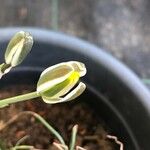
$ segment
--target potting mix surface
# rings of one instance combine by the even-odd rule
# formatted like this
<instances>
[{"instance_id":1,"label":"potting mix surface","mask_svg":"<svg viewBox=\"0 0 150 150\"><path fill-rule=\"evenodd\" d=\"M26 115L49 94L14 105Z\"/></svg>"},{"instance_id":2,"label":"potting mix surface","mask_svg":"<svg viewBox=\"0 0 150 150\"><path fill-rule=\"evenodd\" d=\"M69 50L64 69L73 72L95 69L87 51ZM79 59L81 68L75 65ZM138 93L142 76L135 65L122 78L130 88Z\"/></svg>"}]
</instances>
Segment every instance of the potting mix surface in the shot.
<instances>
[{"instance_id":1,"label":"potting mix surface","mask_svg":"<svg viewBox=\"0 0 150 150\"><path fill-rule=\"evenodd\" d=\"M114 143L114 142L107 138L107 134L109 133L109 130L103 121L96 114L89 106L81 101L75 100L76 101L60 104L50 105L43 102L41 98L36 98L36 99L24 102L13 104L7 107L0 109L0 144L8 149L16 144L21 138L26 137L21 144L25 145L31 145L38 149L59 150L51 143L55 142L53 141L58 142L55 136L50 133L43 125L32 116L27 114L17 118L16 120L9 124L6 123L9 121L21 112L26 111L32 111L37 113L40 115L61 134L67 144L69 143L72 129L74 125L78 124L78 131L77 136L76 145L80 146L88 150L119 150L119 146ZM6 88L0 89L0 99L1 99L34 91L34 87L27 85L18 85L16 86L10 86ZM2 130L1 128L5 126Z\"/></svg>"}]
</instances>

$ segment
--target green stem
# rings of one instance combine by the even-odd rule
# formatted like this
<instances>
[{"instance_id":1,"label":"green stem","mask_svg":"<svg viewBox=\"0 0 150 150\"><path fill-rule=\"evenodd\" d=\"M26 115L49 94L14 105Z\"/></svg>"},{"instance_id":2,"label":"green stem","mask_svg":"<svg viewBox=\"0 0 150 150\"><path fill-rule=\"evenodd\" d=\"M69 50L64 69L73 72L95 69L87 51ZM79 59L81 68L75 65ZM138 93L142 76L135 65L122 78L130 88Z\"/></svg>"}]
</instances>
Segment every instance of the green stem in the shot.
<instances>
[{"instance_id":1,"label":"green stem","mask_svg":"<svg viewBox=\"0 0 150 150\"><path fill-rule=\"evenodd\" d=\"M3 64L0 65L0 70L2 73L6 72L4 71L8 69L12 66L11 65L3 63Z\"/></svg>"},{"instance_id":2,"label":"green stem","mask_svg":"<svg viewBox=\"0 0 150 150\"><path fill-rule=\"evenodd\" d=\"M11 150L30 150L35 148L33 146L25 145L19 145L21 146L16 146L10 149Z\"/></svg>"},{"instance_id":3,"label":"green stem","mask_svg":"<svg viewBox=\"0 0 150 150\"><path fill-rule=\"evenodd\" d=\"M0 65L0 78L1 80L2 76L10 71L12 67L10 65L3 63L1 64Z\"/></svg>"},{"instance_id":4,"label":"green stem","mask_svg":"<svg viewBox=\"0 0 150 150\"><path fill-rule=\"evenodd\" d=\"M45 119L36 113L31 111L26 111L21 113L20 114L20 115L29 114L33 116L43 124L52 134L56 136L56 137L60 142L61 144L65 145L65 143L63 139L59 133L48 123ZM11 150L15 150L19 148L20 150L22 148L20 144L20 146L18 145L14 147L15 148Z\"/></svg>"},{"instance_id":5,"label":"green stem","mask_svg":"<svg viewBox=\"0 0 150 150\"><path fill-rule=\"evenodd\" d=\"M13 119L12 117L7 123L6 122L3 128L1 128L0 132L2 130L14 122L20 117L26 115L30 115L34 117L39 121L53 134L59 141L62 145L66 145L63 139L59 133L48 123L45 119L36 113L31 111L23 111L25 112L20 112L20 113L14 116L13 115ZM17 146L13 147L14 148L20 145L15 145ZM20 144L19 142L18 144Z\"/></svg>"},{"instance_id":6,"label":"green stem","mask_svg":"<svg viewBox=\"0 0 150 150\"><path fill-rule=\"evenodd\" d=\"M32 92L27 94L16 96L11 98L7 98L2 100L0 100L0 108L4 107L10 104L23 101L29 100L34 98L39 97L39 96L36 91L34 92Z\"/></svg>"},{"instance_id":7,"label":"green stem","mask_svg":"<svg viewBox=\"0 0 150 150\"><path fill-rule=\"evenodd\" d=\"M32 112L27 112L30 113L33 115L34 115L34 117L38 119L51 133L55 135L58 140L59 140L61 144L66 145L63 139L59 133L49 124L46 120L36 113Z\"/></svg>"},{"instance_id":8,"label":"green stem","mask_svg":"<svg viewBox=\"0 0 150 150\"><path fill-rule=\"evenodd\" d=\"M76 137L78 128L78 125L75 125L72 130L72 132L70 144L70 149L68 150L74 150L75 145L76 141Z\"/></svg>"},{"instance_id":9,"label":"green stem","mask_svg":"<svg viewBox=\"0 0 150 150\"><path fill-rule=\"evenodd\" d=\"M29 139L29 135L27 135L18 140L15 146L16 148L16 146L20 146L22 142L23 143L28 137Z\"/></svg>"}]
</instances>

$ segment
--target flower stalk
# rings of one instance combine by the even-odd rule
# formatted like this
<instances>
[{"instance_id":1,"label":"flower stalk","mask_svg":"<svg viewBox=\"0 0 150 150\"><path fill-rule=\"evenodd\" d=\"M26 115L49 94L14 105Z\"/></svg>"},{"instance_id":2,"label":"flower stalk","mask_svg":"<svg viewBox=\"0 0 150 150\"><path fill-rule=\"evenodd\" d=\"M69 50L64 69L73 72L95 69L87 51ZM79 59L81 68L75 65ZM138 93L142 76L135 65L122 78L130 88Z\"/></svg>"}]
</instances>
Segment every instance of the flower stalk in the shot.
<instances>
[{"instance_id":1,"label":"flower stalk","mask_svg":"<svg viewBox=\"0 0 150 150\"><path fill-rule=\"evenodd\" d=\"M0 101L0 108L5 107L11 104L24 101L33 99L38 97L41 95L38 95L36 91L34 92L33 92L21 95L9 98L8 98L1 100Z\"/></svg>"},{"instance_id":2,"label":"flower stalk","mask_svg":"<svg viewBox=\"0 0 150 150\"><path fill-rule=\"evenodd\" d=\"M83 93L86 87L84 83L80 82L79 83L75 88L75 86L78 82L80 78L86 74L86 69L83 63L75 61L68 61L70 62L66 62L55 65L48 68L43 71L41 75L37 84L37 90L34 92L29 93L18 96L12 97L13 98L8 98L1 100L0 101L0 108L7 106L10 104L11 104L32 99L39 97L41 97L45 103L52 104L56 103L60 103L69 101L73 100Z\"/></svg>"}]
</instances>

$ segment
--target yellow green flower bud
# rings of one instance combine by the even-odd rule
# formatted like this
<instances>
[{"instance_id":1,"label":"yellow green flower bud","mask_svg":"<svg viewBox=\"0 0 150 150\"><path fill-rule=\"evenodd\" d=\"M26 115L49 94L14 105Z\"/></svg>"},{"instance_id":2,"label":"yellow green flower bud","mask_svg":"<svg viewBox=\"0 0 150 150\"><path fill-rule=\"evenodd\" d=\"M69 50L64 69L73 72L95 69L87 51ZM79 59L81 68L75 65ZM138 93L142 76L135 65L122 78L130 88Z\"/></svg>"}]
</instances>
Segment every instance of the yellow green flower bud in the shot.
<instances>
[{"instance_id":1,"label":"yellow green flower bud","mask_svg":"<svg viewBox=\"0 0 150 150\"><path fill-rule=\"evenodd\" d=\"M86 69L84 64L80 62L74 61L68 61L70 62L66 62L55 65L48 68L42 73L39 80L37 84L37 92L43 99L46 103L58 103L75 99L77 97L84 91L86 87L84 83L80 82L75 88L75 86L78 82L80 78L86 74ZM72 91L70 90L73 89Z\"/></svg>"},{"instance_id":2,"label":"yellow green flower bud","mask_svg":"<svg viewBox=\"0 0 150 150\"><path fill-rule=\"evenodd\" d=\"M33 40L32 36L27 32L21 31L17 33L16 33L10 41L7 47L5 54L5 63L11 66L12 67L19 65L24 59L30 51L33 45Z\"/></svg>"}]
</instances>

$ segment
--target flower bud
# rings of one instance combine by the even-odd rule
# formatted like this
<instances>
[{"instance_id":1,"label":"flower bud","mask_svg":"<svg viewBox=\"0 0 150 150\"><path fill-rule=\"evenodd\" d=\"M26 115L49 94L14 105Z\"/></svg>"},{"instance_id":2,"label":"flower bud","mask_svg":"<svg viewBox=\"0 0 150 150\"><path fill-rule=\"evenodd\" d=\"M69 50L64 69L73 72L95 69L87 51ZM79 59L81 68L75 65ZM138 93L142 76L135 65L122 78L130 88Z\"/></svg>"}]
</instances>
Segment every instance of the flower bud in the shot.
<instances>
[{"instance_id":1,"label":"flower bud","mask_svg":"<svg viewBox=\"0 0 150 150\"><path fill-rule=\"evenodd\" d=\"M46 103L58 103L75 99L77 97L84 91L86 87L84 83L81 82L75 87L80 78L86 74L86 69L84 64L80 62L74 61L68 61L70 62L66 62L55 65L48 68L42 73L39 80L37 84L37 92L43 99ZM71 92L69 91L73 88L74 88Z\"/></svg>"},{"instance_id":2,"label":"flower bud","mask_svg":"<svg viewBox=\"0 0 150 150\"><path fill-rule=\"evenodd\" d=\"M33 40L32 36L27 32L21 31L17 33L16 33L10 41L7 47L5 54L5 63L11 66L12 67L19 65L24 59L30 51L33 45Z\"/></svg>"}]
</instances>

